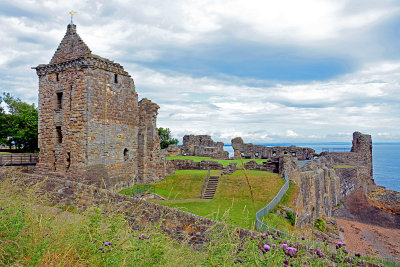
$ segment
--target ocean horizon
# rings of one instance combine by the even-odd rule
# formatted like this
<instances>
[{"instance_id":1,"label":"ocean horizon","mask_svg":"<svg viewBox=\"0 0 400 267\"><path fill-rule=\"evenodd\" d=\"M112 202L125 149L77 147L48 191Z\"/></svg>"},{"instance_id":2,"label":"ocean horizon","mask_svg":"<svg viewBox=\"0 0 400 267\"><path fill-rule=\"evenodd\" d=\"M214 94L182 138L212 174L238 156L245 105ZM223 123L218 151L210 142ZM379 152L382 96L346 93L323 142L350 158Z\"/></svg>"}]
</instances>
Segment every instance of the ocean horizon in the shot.
<instances>
[{"instance_id":1,"label":"ocean horizon","mask_svg":"<svg viewBox=\"0 0 400 267\"><path fill-rule=\"evenodd\" d=\"M389 190L400 191L400 143L378 142L373 144L373 174L376 185L382 186ZM342 152L349 152L352 146L352 142L320 142L318 143L257 143L258 145L271 146L287 146L294 145L296 146L313 148L317 153L321 153L323 150L330 149L336 149ZM224 145L224 150L229 152L231 157L233 155L233 147L229 144Z\"/></svg>"}]
</instances>

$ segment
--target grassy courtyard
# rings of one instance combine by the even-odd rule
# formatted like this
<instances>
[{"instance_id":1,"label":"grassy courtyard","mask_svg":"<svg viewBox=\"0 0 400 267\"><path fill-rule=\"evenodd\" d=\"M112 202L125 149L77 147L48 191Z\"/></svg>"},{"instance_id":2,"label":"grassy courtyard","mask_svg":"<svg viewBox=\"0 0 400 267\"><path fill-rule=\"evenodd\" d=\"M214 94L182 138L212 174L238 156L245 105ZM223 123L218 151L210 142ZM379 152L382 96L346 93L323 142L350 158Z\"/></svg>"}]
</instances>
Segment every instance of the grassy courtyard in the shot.
<instances>
[{"instance_id":1,"label":"grassy courtyard","mask_svg":"<svg viewBox=\"0 0 400 267\"><path fill-rule=\"evenodd\" d=\"M153 200L160 204L176 208L206 217L218 220L224 220L231 224L246 228L252 228L255 220L255 213L273 199L283 185L285 181L276 174L263 171L247 171L253 189L254 201L253 205L249 190L243 170L239 170L231 175L221 176L216 194L212 200L203 200L199 198L205 179L207 175L207 171L201 170L177 170L176 174L168 176L161 182L152 184L156 186L156 193L166 198L168 200ZM126 190L121 193L131 194L131 190ZM215 174L218 171L212 171L211 175Z\"/></svg>"}]
</instances>

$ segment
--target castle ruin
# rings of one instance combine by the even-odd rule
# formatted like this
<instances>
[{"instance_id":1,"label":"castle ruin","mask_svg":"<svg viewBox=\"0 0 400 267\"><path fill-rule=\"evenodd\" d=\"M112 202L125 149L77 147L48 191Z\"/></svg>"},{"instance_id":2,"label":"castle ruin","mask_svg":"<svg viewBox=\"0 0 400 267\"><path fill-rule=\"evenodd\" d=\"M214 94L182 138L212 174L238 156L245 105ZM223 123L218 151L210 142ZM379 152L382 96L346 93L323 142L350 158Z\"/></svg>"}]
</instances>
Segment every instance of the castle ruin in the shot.
<instances>
[{"instance_id":1,"label":"castle ruin","mask_svg":"<svg viewBox=\"0 0 400 267\"><path fill-rule=\"evenodd\" d=\"M210 157L216 159L229 159L229 152L223 150L224 142L214 142L211 137L212 136L206 135L185 135L183 138L183 144L181 147L181 151L182 155L187 156L191 156Z\"/></svg>"},{"instance_id":2,"label":"castle ruin","mask_svg":"<svg viewBox=\"0 0 400 267\"><path fill-rule=\"evenodd\" d=\"M261 145L246 144L241 137L237 137L231 140L232 146L234 150L234 157L237 158L241 157L251 159L266 159L277 158L287 154L297 158L299 160L305 160L313 158L315 154L315 150L311 148L307 148L294 146L274 146L272 147Z\"/></svg>"},{"instance_id":3,"label":"castle ruin","mask_svg":"<svg viewBox=\"0 0 400 267\"><path fill-rule=\"evenodd\" d=\"M34 68L39 78L39 162L36 167L37 172L61 176L84 183L99 186L110 189L127 187L137 183L157 181L165 177L166 171L166 160L160 149L160 145L156 122L159 106L146 98L138 102L138 96L135 90L134 81L121 65L109 60L93 54L76 32L76 25L69 24L65 35L49 64L42 64Z\"/></svg>"}]
</instances>

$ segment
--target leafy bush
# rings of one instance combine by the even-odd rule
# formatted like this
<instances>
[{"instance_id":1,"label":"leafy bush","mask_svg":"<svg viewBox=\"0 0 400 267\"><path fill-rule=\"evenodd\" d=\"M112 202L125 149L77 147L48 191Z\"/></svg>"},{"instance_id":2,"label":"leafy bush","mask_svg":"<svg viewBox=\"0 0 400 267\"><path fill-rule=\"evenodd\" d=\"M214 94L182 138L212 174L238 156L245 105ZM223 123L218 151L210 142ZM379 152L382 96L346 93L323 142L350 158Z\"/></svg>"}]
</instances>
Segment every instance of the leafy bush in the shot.
<instances>
[{"instance_id":1,"label":"leafy bush","mask_svg":"<svg viewBox=\"0 0 400 267\"><path fill-rule=\"evenodd\" d=\"M286 214L286 219L288 219L288 221L292 224L290 225L294 226L296 221L296 217L295 213L291 211L287 211Z\"/></svg>"}]
</instances>

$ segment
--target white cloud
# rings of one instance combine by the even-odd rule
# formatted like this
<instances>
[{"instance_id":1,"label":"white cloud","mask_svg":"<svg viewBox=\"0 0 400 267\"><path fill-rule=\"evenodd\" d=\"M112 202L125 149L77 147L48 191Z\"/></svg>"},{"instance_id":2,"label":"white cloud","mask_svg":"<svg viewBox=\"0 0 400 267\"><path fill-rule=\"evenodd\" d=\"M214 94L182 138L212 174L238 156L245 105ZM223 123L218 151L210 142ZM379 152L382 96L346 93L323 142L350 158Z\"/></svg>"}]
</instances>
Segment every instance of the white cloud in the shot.
<instances>
[{"instance_id":1,"label":"white cloud","mask_svg":"<svg viewBox=\"0 0 400 267\"><path fill-rule=\"evenodd\" d=\"M240 135L247 141L275 142L289 140L302 140L333 139L343 141L351 140L351 134L354 130L365 131L383 139L400 140L400 62L397 55L382 56L385 49L381 44L389 40L373 39L379 32L374 28L398 17L400 5L398 1L370 1L360 0L344 1L328 0L280 1L234 0L200 1L188 0L166 1L100 1L75 0L71 1L30 1L17 0L0 2L0 79L2 83L1 91L8 91L28 102L37 101L37 76L29 67L49 62L63 35L69 19L68 11L73 9L79 11L74 20L78 27L78 32L95 54L120 62L134 78L140 97L148 97L160 105L158 124L172 129L177 138L188 133L211 134L226 141ZM289 82L265 80L258 77L241 78L227 72L223 74L206 74L199 72L197 77L182 73L167 64L157 64L175 60L173 54L196 53L211 47L223 44L222 49L232 44L238 46L244 42L254 42L267 50L271 47L279 47L282 51L282 57L287 57L293 49L304 49L311 55L317 54L329 58L344 58L351 66L352 72L323 80ZM239 67L251 51L243 50L242 55L228 54ZM184 66L186 62L173 62ZM139 63L151 63L145 67Z\"/></svg>"}]
</instances>

